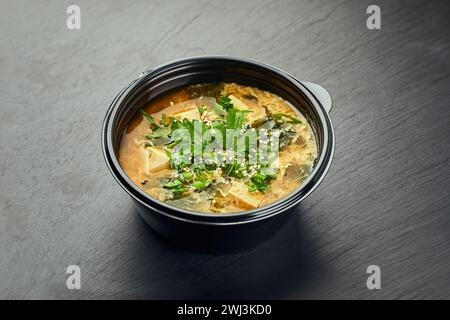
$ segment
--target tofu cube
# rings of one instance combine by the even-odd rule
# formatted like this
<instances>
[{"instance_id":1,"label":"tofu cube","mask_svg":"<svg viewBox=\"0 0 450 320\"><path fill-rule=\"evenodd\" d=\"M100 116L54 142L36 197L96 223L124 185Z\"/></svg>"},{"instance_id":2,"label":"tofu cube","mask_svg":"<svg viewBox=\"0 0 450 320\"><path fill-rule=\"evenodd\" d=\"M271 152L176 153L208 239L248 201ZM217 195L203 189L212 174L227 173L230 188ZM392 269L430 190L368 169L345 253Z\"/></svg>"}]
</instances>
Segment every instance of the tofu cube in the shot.
<instances>
[{"instance_id":1,"label":"tofu cube","mask_svg":"<svg viewBox=\"0 0 450 320\"><path fill-rule=\"evenodd\" d=\"M145 173L149 174L161 171L165 169L169 169L169 163L170 159L165 152L161 147L144 147L141 149L144 157Z\"/></svg>"},{"instance_id":2,"label":"tofu cube","mask_svg":"<svg viewBox=\"0 0 450 320\"><path fill-rule=\"evenodd\" d=\"M200 114L198 108L203 105L210 108L215 105L215 98L208 98L198 98L189 100L172 105L165 108L158 112L151 114L154 119L158 124L161 119L163 114L169 117L171 116L181 120L184 118L191 120L196 119L200 119Z\"/></svg>"},{"instance_id":3,"label":"tofu cube","mask_svg":"<svg viewBox=\"0 0 450 320\"><path fill-rule=\"evenodd\" d=\"M258 207L264 195L258 191L254 192L249 192L247 185L240 181L233 181L231 186L228 192L228 196L232 197L237 207L247 210L254 209Z\"/></svg>"},{"instance_id":4,"label":"tofu cube","mask_svg":"<svg viewBox=\"0 0 450 320\"><path fill-rule=\"evenodd\" d=\"M197 108L177 113L175 113L174 112L173 117L179 120L184 120L182 119L186 118L191 121L195 119L196 120L200 120L200 114Z\"/></svg>"}]
</instances>

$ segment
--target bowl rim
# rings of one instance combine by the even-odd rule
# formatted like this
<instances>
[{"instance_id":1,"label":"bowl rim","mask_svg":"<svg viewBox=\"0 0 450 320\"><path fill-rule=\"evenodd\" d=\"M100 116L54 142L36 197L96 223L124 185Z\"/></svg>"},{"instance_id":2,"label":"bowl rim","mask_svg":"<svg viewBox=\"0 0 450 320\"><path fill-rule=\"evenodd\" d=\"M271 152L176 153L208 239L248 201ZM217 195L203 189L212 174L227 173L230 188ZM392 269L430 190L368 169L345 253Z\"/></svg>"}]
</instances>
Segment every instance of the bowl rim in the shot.
<instances>
[{"instance_id":1,"label":"bowl rim","mask_svg":"<svg viewBox=\"0 0 450 320\"><path fill-rule=\"evenodd\" d=\"M292 75L280 69L259 61L229 56L206 55L190 57L174 60L146 70L128 85L120 91L110 104L103 121L102 130L102 149L104 158L111 173L120 186L136 201L155 212L181 221L205 224L216 224L220 225L239 224L268 218L288 210L299 203L313 192L323 180L331 165L334 153L335 136L331 120L329 115L318 98L311 91ZM309 176L301 185L284 197L274 202L259 208L231 213L208 213L191 211L168 204L150 196L141 189L130 179L122 168L117 158L113 145L114 118L127 95L142 84L146 83L156 72L181 63L195 62L222 61L230 63L234 62L264 69L268 72L274 73L288 80L297 90L301 90L319 114L324 132L324 144L323 149L313 170ZM294 197L311 184L314 178L317 178L305 193L299 197ZM320 176L316 177L320 172Z\"/></svg>"}]
</instances>

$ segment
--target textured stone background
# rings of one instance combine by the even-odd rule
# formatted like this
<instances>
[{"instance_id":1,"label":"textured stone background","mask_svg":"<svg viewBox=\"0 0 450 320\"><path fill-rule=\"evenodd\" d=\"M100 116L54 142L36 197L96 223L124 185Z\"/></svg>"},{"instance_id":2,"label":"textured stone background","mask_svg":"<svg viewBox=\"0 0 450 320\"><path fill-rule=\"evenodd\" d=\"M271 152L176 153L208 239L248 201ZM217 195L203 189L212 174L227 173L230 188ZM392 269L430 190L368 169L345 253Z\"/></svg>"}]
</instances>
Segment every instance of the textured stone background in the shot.
<instances>
[{"instance_id":1,"label":"textured stone background","mask_svg":"<svg viewBox=\"0 0 450 320\"><path fill-rule=\"evenodd\" d=\"M374 1L77 1L30 1L0 1L0 140L2 152L0 159L0 298L245 298L450 298L450 169L450 58L450 6L448 1L376 1L382 12L382 30L372 32L366 28L366 7ZM254 250L230 255L214 256L182 251L159 240L137 215L131 201L109 174L101 155L100 128L108 104L118 91L145 69L178 58L206 54L225 54L259 60L289 71L300 79L319 83L329 90L334 100L332 113L337 139L335 160L324 182L301 206L292 221L272 239ZM65 269L70 264L80 265L82 273L82 291L68 291L65 286ZM83 27L78 32L66 29L66 7L73 2L81 6ZM382 289L370 291L366 288L366 267L371 264L380 265L382 272Z\"/></svg>"}]
</instances>

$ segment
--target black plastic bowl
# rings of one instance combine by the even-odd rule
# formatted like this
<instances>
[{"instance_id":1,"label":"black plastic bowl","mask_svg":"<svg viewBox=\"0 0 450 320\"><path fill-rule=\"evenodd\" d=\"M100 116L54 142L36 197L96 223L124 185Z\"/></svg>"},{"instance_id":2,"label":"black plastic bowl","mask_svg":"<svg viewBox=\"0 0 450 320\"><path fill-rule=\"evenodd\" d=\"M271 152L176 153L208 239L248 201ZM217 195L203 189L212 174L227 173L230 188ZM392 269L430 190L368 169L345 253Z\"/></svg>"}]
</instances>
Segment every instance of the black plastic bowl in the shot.
<instances>
[{"instance_id":1,"label":"black plastic bowl","mask_svg":"<svg viewBox=\"0 0 450 320\"><path fill-rule=\"evenodd\" d=\"M318 186L330 166L334 150L334 133L328 113L331 107L331 98L323 88L315 84L299 81L287 73L271 66L250 60L228 57L196 57L179 60L145 71L118 94L111 104L104 120L102 134L102 144L105 160L113 176L120 185L135 201L138 211L143 218L156 232L172 242L196 250L212 252L237 251L254 246L275 234L292 212L292 208L296 206ZM284 198L264 207L238 213L224 214L209 214L184 210L159 201L149 196L130 180L119 164L117 157L121 136L130 120L136 112L154 98L172 89L198 83L212 83L215 82L234 82L245 85L254 86L274 93L289 101L306 117L314 131L318 146L318 157L312 173L306 181L296 190Z\"/></svg>"}]
</instances>

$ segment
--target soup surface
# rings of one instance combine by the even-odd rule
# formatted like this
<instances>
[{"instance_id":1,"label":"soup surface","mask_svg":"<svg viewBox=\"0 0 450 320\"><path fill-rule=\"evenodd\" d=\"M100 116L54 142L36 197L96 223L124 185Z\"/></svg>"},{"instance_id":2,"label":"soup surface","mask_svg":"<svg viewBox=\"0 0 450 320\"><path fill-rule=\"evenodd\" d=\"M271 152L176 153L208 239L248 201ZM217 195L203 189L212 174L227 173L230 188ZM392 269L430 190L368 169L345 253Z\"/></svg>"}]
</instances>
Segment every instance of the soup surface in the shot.
<instances>
[{"instance_id":1,"label":"soup surface","mask_svg":"<svg viewBox=\"0 0 450 320\"><path fill-rule=\"evenodd\" d=\"M230 213L253 209L267 205L286 196L297 188L311 173L317 154L317 148L313 131L304 116L288 102L275 94L252 87L231 83L193 85L170 92L153 100L133 118L123 134L119 151L119 162L130 179L150 196L174 206L193 211L209 213Z\"/></svg>"}]
</instances>

